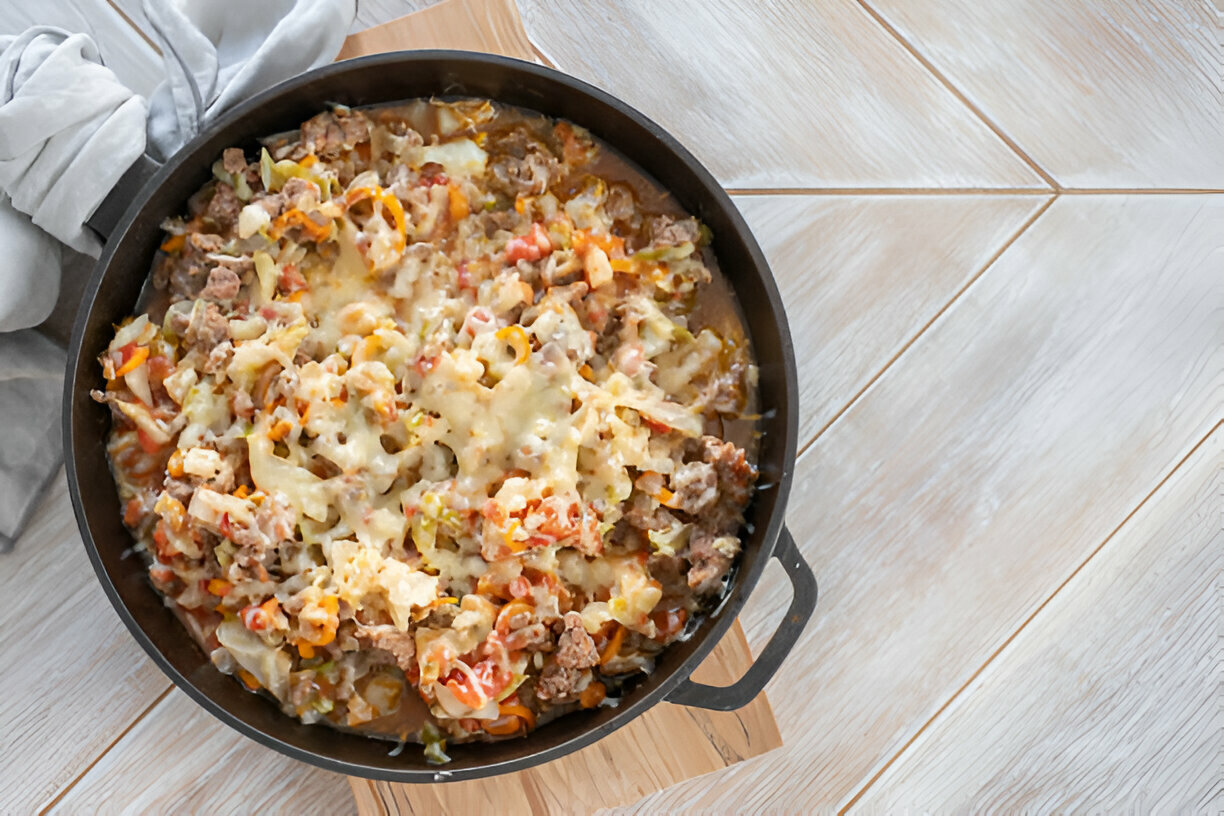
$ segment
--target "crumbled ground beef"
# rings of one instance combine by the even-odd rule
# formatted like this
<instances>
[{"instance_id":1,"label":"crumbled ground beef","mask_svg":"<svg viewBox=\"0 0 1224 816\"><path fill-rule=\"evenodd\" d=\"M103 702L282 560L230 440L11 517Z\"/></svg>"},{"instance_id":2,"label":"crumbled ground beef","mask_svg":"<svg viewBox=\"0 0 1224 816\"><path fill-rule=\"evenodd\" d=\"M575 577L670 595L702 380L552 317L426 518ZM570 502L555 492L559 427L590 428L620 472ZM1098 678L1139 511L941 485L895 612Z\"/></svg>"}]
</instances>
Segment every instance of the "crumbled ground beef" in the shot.
<instances>
[{"instance_id":1,"label":"crumbled ground beef","mask_svg":"<svg viewBox=\"0 0 1224 816\"><path fill-rule=\"evenodd\" d=\"M669 482L674 498L671 503L675 508L691 515L697 515L707 508L717 497L718 479L714 466L705 462L694 462L680 465L671 476Z\"/></svg>"},{"instance_id":2,"label":"crumbled ground beef","mask_svg":"<svg viewBox=\"0 0 1224 816\"><path fill-rule=\"evenodd\" d=\"M205 215L206 220L215 225L222 234L227 233L234 227L243 205L235 193L233 187L225 183L218 183L213 196L208 205Z\"/></svg>"},{"instance_id":3,"label":"crumbled ground beef","mask_svg":"<svg viewBox=\"0 0 1224 816\"><path fill-rule=\"evenodd\" d=\"M676 246L685 243L697 243L700 236L700 230L698 222L692 218L687 218L678 220L668 215L661 215L653 218L649 224L651 239L651 243L657 246Z\"/></svg>"},{"instance_id":4,"label":"crumbled ground beef","mask_svg":"<svg viewBox=\"0 0 1224 816\"><path fill-rule=\"evenodd\" d=\"M302 143L307 149L326 160L335 158L345 149L350 149L361 143L369 140L369 130L367 121L364 116L355 116L342 109L319 114L303 124L301 130Z\"/></svg>"},{"instance_id":5,"label":"crumbled ground beef","mask_svg":"<svg viewBox=\"0 0 1224 816\"><path fill-rule=\"evenodd\" d=\"M589 671L575 668L566 668L555 662L550 662L545 666L535 685L536 697L542 701L562 703L571 701L577 697L584 679L589 677Z\"/></svg>"},{"instance_id":6,"label":"crumbled ground beef","mask_svg":"<svg viewBox=\"0 0 1224 816\"><path fill-rule=\"evenodd\" d=\"M210 271L207 284L199 294L200 298L211 301L222 302L232 301L238 295L242 284L240 276L229 268L218 266Z\"/></svg>"},{"instance_id":7,"label":"crumbled ground beef","mask_svg":"<svg viewBox=\"0 0 1224 816\"><path fill-rule=\"evenodd\" d=\"M359 626L355 633L359 640L367 643L374 648L381 649L391 654L396 662L404 672L411 672L415 666L416 647L414 633L410 631L404 632L399 631L396 627L388 625L380 626Z\"/></svg>"},{"instance_id":8,"label":"crumbled ground beef","mask_svg":"<svg viewBox=\"0 0 1224 816\"><path fill-rule=\"evenodd\" d=\"M247 166L245 155L243 150L239 148L228 148L223 152L222 159L223 169L227 172L235 174L240 173L245 173Z\"/></svg>"},{"instance_id":9,"label":"crumbled ground beef","mask_svg":"<svg viewBox=\"0 0 1224 816\"><path fill-rule=\"evenodd\" d=\"M560 666L569 669L579 669L593 667L598 663L599 657L594 641L584 628L581 616L575 612L567 612L562 619L564 629L559 637L555 659Z\"/></svg>"}]
</instances>

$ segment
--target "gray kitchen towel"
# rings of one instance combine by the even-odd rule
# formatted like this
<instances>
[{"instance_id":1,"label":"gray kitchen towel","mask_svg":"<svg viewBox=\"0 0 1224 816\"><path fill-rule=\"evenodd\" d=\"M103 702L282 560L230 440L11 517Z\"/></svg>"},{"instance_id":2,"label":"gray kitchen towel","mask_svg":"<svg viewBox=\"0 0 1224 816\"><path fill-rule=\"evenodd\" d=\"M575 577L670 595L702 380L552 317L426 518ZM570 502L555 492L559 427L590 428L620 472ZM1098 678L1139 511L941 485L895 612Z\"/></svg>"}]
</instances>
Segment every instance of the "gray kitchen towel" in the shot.
<instances>
[{"instance_id":1,"label":"gray kitchen towel","mask_svg":"<svg viewBox=\"0 0 1224 816\"><path fill-rule=\"evenodd\" d=\"M122 174L143 151L163 161L223 111L255 93L310 68L334 60L355 15L355 0L145 0L143 9L163 58L166 78L148 101L128 90L101 61L96 43L88 36L42 25L0 40L0 244L6 251L0 270L0 333L26 329L44 320L56 302L61 276L60 242L97 257L102 245L84 224ZM59 395L65 360L62 350L29 332L0 335L0 406L7 430L0 442L0 544L17 536L43 487L63 457L58 431ZM39 360L33 369L26 358Z\"/></svg>"},{"instance_id":2,"label":"gray kitchen towel","mask_svg":"<svg viewBox=\"0 0 1224 816\"><path fill-rule=\"evenodd\" d=\"M63 352L50 341L35 332L27 331L0 334L0 417L6 432L0 435L0 553L8 550L33 511L44 486L57 471L62 455L62 442L59 424L59 407L64 373Z\"/></svg>"}]
</instances>

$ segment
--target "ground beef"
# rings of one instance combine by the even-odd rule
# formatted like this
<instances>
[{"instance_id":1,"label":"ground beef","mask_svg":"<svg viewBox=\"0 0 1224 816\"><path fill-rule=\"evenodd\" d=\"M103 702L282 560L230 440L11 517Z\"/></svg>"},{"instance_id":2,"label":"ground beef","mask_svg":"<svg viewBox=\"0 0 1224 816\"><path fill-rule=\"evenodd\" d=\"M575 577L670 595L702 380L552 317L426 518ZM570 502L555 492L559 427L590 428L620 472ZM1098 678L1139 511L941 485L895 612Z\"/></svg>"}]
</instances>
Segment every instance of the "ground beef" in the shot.
<instances>
[{"instance_id":1,"label":"ground beef","mask_svg":"<svg viewBox=\"0 0 1224 816\"><path fill-rule=\"evenodd\" d=\"M690 539L688 556L690 564L686 582L695 593L702 595L711 594L721 588L723 578L731 568L732 558L715 547L715 543L720 537L704 526L697 526Z\"/></svg>"},{"instance_id":2,"label":"ground beef","mask_svg":"<svg viewBox=\"0 0 1224 816\"><path fill-rule=\"evenodd\" d=\"M632 190L627 184L617 184L610 185L604 205L604 212L614 221L629 221L636 215L636 204Z\"/></svg>"},{"instance_id":3,"label":"ground beef","mask_svg":"<svg viewBox=\"0 0 1224 816\"><path fill-rule=\"evenodd\" d=\"M571 701L577 697L581 690L584 679L589 678L590 674L588 670L562 667L558 662L548 662L535 684L535 695L540 701L561 703Z\"/></svg>"},{"instance_id":4,"label":"ground beef","mask_svg":"<svg viewBox=\"0 0 1224 816\"><path fill-rule=\"evenodd\" d=\"M308 180L294 177L287 180L282 189L282 193L287 201L300 208L311 208L319 204L319 189L317 185Z\"/></svg>"},{"instance_id":5,"label":"ground beef","mask_svg":"<svg viewBox=\"0 0 1224 816\"><path fill-rule=\"evenodd\" d=\"M203 309L193 309L188 325L180 333L186 346L197 346L208 353L220 343L228 339L228 322L215 303L206 303Z\"/></svg>"},{"instance_id":6,"label":"ground beef","mask_svg":"<svg viewBox=\"0 0 1224 816\"><path fill-rule=\"evenodd\" d=\"M671 476L669 482L675 498L669 503L675 508L692 515L697 515L707 508L717 498L718 476L714 466L706 462L693 462L680 465Z\"/></svg>"},{"instance_id":7,"label":"ground beef","mask_svg":"<svg viewBox=\"0 0 1224 816\"><path fill-rule=\"evenodd\" d=\"M204 373L214 375L226 368L233 358L234 350L233 344L226 339L212 348L208 353L207 358L201 367Z\"/></svg>"},{"instance_id":8,"label":"ground beef","mask_svg":"<svg viewBox=\"0 0 1224 816\"><path fill-rule=\"evenodd\" d=\"M215 225L222 234L229 232L235 225L243 204L229 184L220 183L216 185L214 194L208 205L205 215L205 219Z\"/></svg>"},{"instance_id":9,"label":"ground beef","mask_svg":"<svg viewBox=\"0 0 1224 816\"><path fill-rule=\"evenodd\" d=\"M657 531L669 529L674 525L676 519L668 510L660 505L657 500L641 492L636 492L625 511L624 518L631 526L643 531Z\"/></svg>"},{"instance_id":10,"label":"ground beef","mask_svg":"<svg viewBox=\"0 0 1224 816\"><path fill-rule=\"evenodd\" d=\"M222 166L225 171L234 174L245 173L247 166L245 155L243 150L239 148L228 148L223 151L222 158Z\"/></svg>"},{"instance_id":11,"label":"ground beef","mask_svg":"<svg viewBox=\"0 0 1224 816\"><path fill-rule=\"evenodd\" d=\"M416 654L415 638L413 632L401 632L393 626L359 626L356 633L359 640L375 648L384 650L392 655L399 666L405 673L411 672L416 664L415 658Z\"/></svg>"},{"instance_id":12,"label":"ground beef","mask_svg":"<svg viewBox=\"0 0 1224 816\"><path fill-rule=\"evenodd\" d=\"M744 450L729 442L724 442L716 437L706 436L699 441L699 451L703 461L713 466L717 474L718 484L718 500L704 515L708 526L719 534L732 534L737 531L741 520L741 508L747 505L753 483L756 477L756 470L747 460Z\"/></svg>"},{"instance_id":13,"label":"ground beef","mask_svg":"<svg viewBox=\"0 0 1224 816\"><path fill-rule=\"evenodd\" d=\"M207 277L203 267L189 259L181 256L168 256L165 262L159 269L165 276L166 284L171 296L172 302L187 299L194 299L205 283Z\"/></svg>"},{"instance_id":14,"label":"ground beef","mask_svg":"<svg viewBox=\"0 0 1224 816\"><path fill-rule=\"evenodd\" d=\"M184 504L185 506L189 504L195 492L195 486L188 480L170 477L166 477L163 484L164 489L171 497Z\"/></svg>"},{"instance_id":15,"label":"ground beef","mask_svg":"<svg viewBox=\"0 0 1224 816\"><path fill-rule=\"evenodd\" d=\"M224 239L219 235L208 233L189 232L188 239L191 245L202 252L207 253L214 253L219 251L225 243Z\"/></svg>"},{"instance_id":16,"label":"ground beef","mask_svg":"<svg viewBox=\"0 0 1224 816\"><path fill-rule=\"evenodd\" d=\"M686 565L683 557L653 554L647 562L647 570L651 577L660 583L664 598L683 598L687 595L688 589L686 574Z\"/></svg>"},{"instance_id":17,"label":"ground beef","mask_svg":"<svg viewBox=\"0 0 1224 816\"><path fill-rule=\"evenodd\" d=\"M369 131L367 122L363 116L355 116L342 109L321 113L304 123L301 128L301 137L303 146L323 159L328 160L335 158L345 149L350 149L358 144L369 140Z\"/></svg>"},{"instance_id":18,"label":"ground beef","mask_svg":"<svg viewBox=\"0 0 1224 816\"><path fill-rule=\"evenodd\" d=\"M651 243L656 246L676 246L686 243L697 243L700 236L700 228L696 219L688 218L678 220L671 216L665 215L653 217L649 223Z\"/></svg>"},{"instance_id":19,"label":"ground beef","mask_svg":"<svg viewBox=\"0 0 1224 816\"><path fill-rule=\"evenodd\" d=\"M547 190L550 183L560 173L560 161L547 148L525 132L516 129L497 141L495 151L498 156L489 166L493 186L512 196L523 194L542 194Z\"/></svg>"},{"instance_id":20,"label":"ground beef","mask_svg":"<svg viewBox=\"0 0 1224 816\"><path fill-rule=\"evenodd\" d=\"M593 640L584 628L581 615L571 611L564 615L562 622L564 628L558 639L557 650L555 657L557 664L568 669L590 668L598 664L599 658L598 651Z\"/></svg>"},{"instance_id":21,"label":"ground beef","mask_svg":"<svg viewBox=\"0 0 1224 816\"><path fill-rule=\"evenodd\" d=\"M217 302L225 302L232 301L238 294L241 288L241 279L237 273L227 267L217 266L210 271L207 284L199 294L200 298Z\"/></svg>"},{"instance_id":22,"label":"ground beef","mask_svg":"<svg viewBox=\"0 0 1224 816\"><path fill-rule=\"evenodd\" d=\"M512 629L504 640L507 650L542 651L551 651L553 647L552 632L544 623L532 623L517 629Z\"/></svg>"},{"instance_id":23,"label":"ground beef","mask_svg":"<svg viewBox=\"0 0 1224 816\"><path fill-rule=\"evenodd\" d=\"M271 218L276 218L284 210L287 203L287 197L282 193L270 193L263 197L258 199L255 203L265 210Z\"/></svg>"}]
</instances>

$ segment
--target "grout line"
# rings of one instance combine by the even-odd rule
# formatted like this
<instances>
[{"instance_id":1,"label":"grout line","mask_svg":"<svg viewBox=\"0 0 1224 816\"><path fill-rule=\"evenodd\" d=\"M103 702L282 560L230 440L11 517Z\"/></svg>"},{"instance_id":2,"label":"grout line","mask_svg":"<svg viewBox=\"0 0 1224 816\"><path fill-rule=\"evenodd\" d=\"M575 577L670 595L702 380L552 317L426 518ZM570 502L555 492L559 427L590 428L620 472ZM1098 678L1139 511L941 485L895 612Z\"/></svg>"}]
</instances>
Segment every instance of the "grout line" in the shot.
<instances>
[{"instance_id":1,"label":"grout line","mask_svg":"<svg viewBox=\"0 0 1224 816\"><path fill-rule=\"evenodd\" d=\"M141 27L136 24L117 4L114 0L106 0L107 4L121 17L123 21L139 35L153 50L158 56L163 56L162 51L144 31Z\"/></svg>"},{"instance_id":2,"label":"grout line","mask_svg":"<svg viewBox=\"0 0 1224 816\"><path fill-rule=\"evenodd\" d=\"M940 318L963 296L965 292L985 274L992 266L1058 198L1058 194L1054 194L1024 221L1022 225L990 256L982 267L911 337L899 348L880 370L876 372L848 402L844 405L800 447L796 455L796 465L805 452L833 425L853 407L862 397L927 331Z\"/></svg>"},{"instance_id":3,"label":"grout line","mask_svg":"<svg viewBox=\"0 0 1224 816\"><path fill-rule=\"evenodd\" d=\"M1045 188L1000 188L978 187L915 187L911 188L873 187L854 187L804 188L724 188L728 194L749 196L756 195L948 195L1050 195L1053 190Z\"/></svg>"},{"instance_id":4,"label":"grout line","mask_svg":"<svg viewBox=\"0 0 1224 816\"><path fill-rule=\"evenodd\" d=\"M908 187L850 187L734 188L728 187L724 190L730 195L743 196L922 196L943 195L970 196L974 195L1021 196L1049 195L1055 191L1045 188L944 187L940 188ZM1079 195L1224 195L1224 189L1198 188L1059 188L1056 194Z\"/></svg>"},{"instance_id":5,"label":"grout line","mask_svg":"<svg viewBox=\"0 0 1224 816\"><path fill-rule=\"evenodd\" d=\"M1135 195L1169 195L1200 194L1213 195L1224 194L1224 189L1200 188L1064 188L1059 191L1064 194L1079 195L1110 195L1114 194Z\"/></svg>"},{"instance_id":6,"label":"grout line","mask_svg":"<svg viewBox=\"0 0 1224 816\"><path fill-rule=\"evenodd\" d=\"M139 723L173 691L175 687L172 683L136 717L127 725L119 733L84 769L56 794L54 798L38 812L38 816L43 816L53 809L71 789L75 787L101 760L110 751Z\"/></svg>"},{"instance_id":7,"label":"grout line","mask_svg":"<svg viewBox=\"0 0 1224 816\"><path fill-rule=\"evenodd\" d=\"M838 812L838 816L843 816L910 747L917 739L982 673L1048 605L1128 523L1189 459L1218 431L1224 426L1224 419L1216 423L1155 485L1123 519L1019 626L1016 630L1003 641L989 656L986 660L938 709Z\"/></svg>"},{"instance_id":8,"label":"grout line","mask_svg":"<svg viewBox=\"0 0 1224 816\"><path fill-rule=\"evenodd\" d=\"M1055 192L1061 191L1061 187L1055 179L1048 173L977 106L961 91L928 59L922 54L894 27L886 21L882 15L868 5L867 0L856 0L857 4L877 23L893 37L938 81L964 105L1023 161Z\"/></svg>"}]
</instances>

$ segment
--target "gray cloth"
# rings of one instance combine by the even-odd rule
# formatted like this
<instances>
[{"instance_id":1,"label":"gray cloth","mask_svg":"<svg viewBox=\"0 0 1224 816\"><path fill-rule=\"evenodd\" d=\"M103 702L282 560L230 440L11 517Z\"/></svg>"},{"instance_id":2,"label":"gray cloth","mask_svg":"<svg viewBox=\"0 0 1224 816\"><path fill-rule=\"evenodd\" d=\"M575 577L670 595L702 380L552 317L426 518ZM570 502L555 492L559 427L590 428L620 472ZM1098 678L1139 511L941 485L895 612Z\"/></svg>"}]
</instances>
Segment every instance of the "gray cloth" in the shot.
<instances>
[{"instance_id":1,"label":"gray cloth","mask_svg":"<svg viewBox=\"0 0 1224 816\"><path fill-rule=\"evenodd\" d=\"M0 334L0 413L6 432L0 436L0 553L8 550L30 516L45 485L56 472L62 457L62 441L59 424L61 395L64 372L64 353L52 342L32 331Z\"/></svg>"},{"instance_id":2,"label":"gray cloth","mask_svg":"<svg viewBox=\"0 0 1224 816\"><path fill-rule=\"evenodd\" d=\"M88 36L41 25L14 37L0 37L0 244L5 250L5 264L0 267L0 334L38 325L52 311L61 283L61 242L96 257L102 245L84 223L142 150L163 161L226 109L262 90L310 68L333 61L355 16L355 0L145 0L143 9L163 57L166 79L147 101L126 88L101 61L96 43ZM7 426L0 445L0 544L16 536L63 455L57 420L65 354L53 345L30 332L0 336L0 410Z\"/></svg>"}]
</instances>

